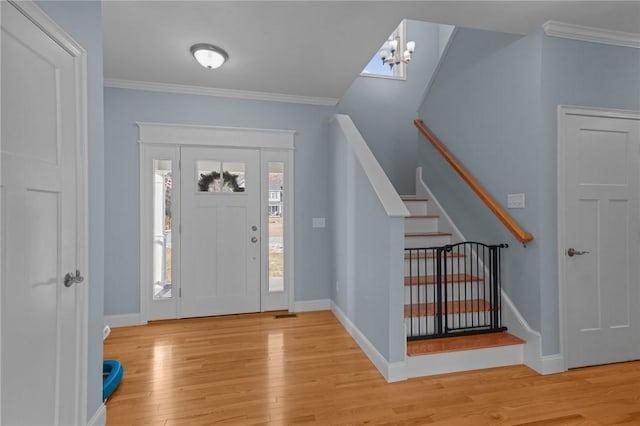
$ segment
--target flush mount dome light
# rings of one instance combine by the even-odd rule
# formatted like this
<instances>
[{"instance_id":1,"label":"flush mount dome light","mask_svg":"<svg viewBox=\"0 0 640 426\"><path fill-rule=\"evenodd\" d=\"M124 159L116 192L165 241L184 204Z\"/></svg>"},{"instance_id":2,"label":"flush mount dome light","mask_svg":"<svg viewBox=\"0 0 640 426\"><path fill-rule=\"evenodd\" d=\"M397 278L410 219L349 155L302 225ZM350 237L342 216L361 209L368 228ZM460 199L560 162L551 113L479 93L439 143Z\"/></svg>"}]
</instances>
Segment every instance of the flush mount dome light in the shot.
<instances>
[{"instance_id":1,"label":"flush mount dome light","mask_svg":"<svg viewBox=\"0 0 640 426\"><path fill-rule=\"evenodd\" d=\"M229 57L226 51L219 47L208 44L202 43L193 45L190 50L195 59L204 67L208 69L216 69L223 65L227 61Z\"/></svg>"}]
</instances>

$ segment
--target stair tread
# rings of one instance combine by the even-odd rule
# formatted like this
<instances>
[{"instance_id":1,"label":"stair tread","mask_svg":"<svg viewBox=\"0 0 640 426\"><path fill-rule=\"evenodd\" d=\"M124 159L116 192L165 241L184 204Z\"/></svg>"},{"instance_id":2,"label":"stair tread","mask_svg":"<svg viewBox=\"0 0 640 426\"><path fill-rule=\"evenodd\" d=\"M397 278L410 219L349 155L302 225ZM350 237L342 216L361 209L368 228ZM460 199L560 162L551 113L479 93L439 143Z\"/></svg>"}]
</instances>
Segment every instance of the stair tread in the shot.
<instances>
[{"instance_id":1,"label":"stair tread","mask_svg":"<svg viewBox=\"0 0 640 426\"><path fill-rule=\"evenodd\" d=\"M460 336L423 340L413 341L407 342L407 355L412 356L448 352L470 350L523 344L527 342L507 332L500 332L498 333L493 333L465 336Z\"/></svg>"},{"instance_id":2,"label":"stair tread","mask_svg":"<svg viewBox=\"0 0 640 426\"><path fill-rule=\"evenodd\" d=\"M405 219L436 219L440 217L437 215L412 215L410 216L406 216Z\"/></svg>"},{"instance_id":3,"label":"stair tread","mask_svg":"<svg viewBox=\"0 0 640 426\"><path fill-rule=\"evenodd\" d=\"M491 305L488 301L481 299L470 299L465 301L451 301L447 302L447 314L461 314L491 311ZM412 312L417 316L422 317L435 315L436 307L435 303L416 303L412 304L404 304L404 314L405 318L411 317Z\"/></svg>"},{"instance_id":4,"label":"stair tread","mask_svg":"<svg viewBox=\"0 0 640 426\"><path fill-rule=\"evenodd\" d=\"M420 237L439 236L449 236L453 235L451 233L441 232L413 232L411 233L405 233L405 237Z\"/></svg>"},{"instance_id":5,"label":"stair tread","mask_svg":"<svg viewBox=\"0 0 640 426\"><path fill-rule=\"evenodd\" d=\"M436 257L432 252L427 252L426 253L424 249L409 249L412 250L411 254L405 254L405 260L414 259L432 259ZM448 252L450 253L443 253L442 256L450 258L462 258L466 256L461 253ZM412 252L415 250L419 250L421 252L419 253Z\"/></svg>"},{"instance_id":6,"label":"stair tread","mask_svg":"<svg viewBox=\"0 0 640 426\"><path fill-rule=\"evenodd\" d=\"M432 285L436 284L436 275L421 275L412 277L406 276L404 278L404 286L419 285ZM449 274L446 283L476 282L484 281L481 278L476 276L465 274Z\"/></svg>"}]
</instances>

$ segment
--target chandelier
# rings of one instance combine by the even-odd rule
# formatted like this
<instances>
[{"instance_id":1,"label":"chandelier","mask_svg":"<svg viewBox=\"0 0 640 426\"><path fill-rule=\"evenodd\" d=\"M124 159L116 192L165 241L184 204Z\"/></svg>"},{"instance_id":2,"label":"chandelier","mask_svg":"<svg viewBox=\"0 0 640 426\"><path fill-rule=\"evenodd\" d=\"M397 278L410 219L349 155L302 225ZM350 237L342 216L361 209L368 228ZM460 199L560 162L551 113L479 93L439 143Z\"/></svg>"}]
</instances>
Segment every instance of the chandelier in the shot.
<instances>
[{"instance_id":1,"label":"chandelier","mask_svg":"<svg viewBox=\"0 0 640 426\"><path fill-rule=\"evenodd\" d=\"M415 48L415 41L410 41L406 43L406 49L402 51L403 42L398 31L396 34L392 35L379 52L379 54L383 64L388 64L392 70L394 66L403 63L407 64L411 61Z\"/></svg>"}]
</instances>

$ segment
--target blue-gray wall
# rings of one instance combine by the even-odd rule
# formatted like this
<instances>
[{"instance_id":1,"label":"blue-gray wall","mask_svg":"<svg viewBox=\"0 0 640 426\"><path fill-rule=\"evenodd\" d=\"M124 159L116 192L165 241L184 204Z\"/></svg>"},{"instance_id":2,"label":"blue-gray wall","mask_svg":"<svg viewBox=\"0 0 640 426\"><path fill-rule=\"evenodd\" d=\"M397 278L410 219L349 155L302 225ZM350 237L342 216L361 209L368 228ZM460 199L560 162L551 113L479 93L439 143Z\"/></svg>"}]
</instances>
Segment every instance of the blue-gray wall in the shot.
<instances>
[{"instance_id":1,"label":"blue-gray wall","mask_svg":"<svg viewBox=\"0 0 640 426\"><path fill-rule=\"evenodd\" d=\"M89 263L90 271L87 283L89 289L88 360L88 383L87 410L88 416L92 416L102 403L102 376L103 340L102 336L104 300L104 181L104 124L103 101L102 26L100 1L71 1L67 2L39 1L38 5L76 40L87 52L88 123L89 211Z\"/></svg>"},{"instance_id":2,"label":"blue-gray wall","mask_svg":"<svg viewBox=\"0 0 640 426\"><path fill-rule=\"evenodd\" d=\"M311 229L312 217L329 217L331 210L328 138L328 121L333 109L329 107L309 106L283 103L240 100L191 95L179 95L154 92L107 88L105 92L105 162L107 166L105 199L106 203L105 272L105 315L140 313L139 286L139 157L137 121L228 126L233 127L295 129L295 224L295 300L329 299L331 276L329 221L326 228Z\"/></svg>"},{"instance_id":3,"label":"blue-gray wall","mask_svg":"<svg viewBox=\"0 0 640 426\"><path fill-rule=\"evenodd\" d=\"M338 112L350 116L396 189L401 194L415 194L415 169L417 165L415 157L415 145L416 131L411 122L417 117L417 110L423 93L438 63L440 54L441 26L437 24L407 20L407 39L416 41L416 49L412 62L407 66L407 81L363 76L357 77L340 101L338 107ZM442 31L442 37L446 38L448 32Z\"/></svg>"},{"instance_id":4,"label":"blue-gray wall","mask_svg":"<svg viewBox=\"0 0 640 426\"><path fill-rule=\"evenodd\" d=\"M543 342L551 338L558 339L559 319L557 272L557 181L555 171L557 167L557 105L572 105L605 108L640 110L640 49L612 46L545 36L539 32L542 48L542 86L540 110L541 114L540 137L540 158L551 167L552 173L538 175L537 180L545 199L545 210L540 212L540 227L549 231L547 236L549 240L544 249L545 255L541 256L541 298L543 302L541 331L543 335Z\"/></svg>"},{"instance_id":5,"label":"blue-gray wall","mask_svg":"<svg viewBox=\"0 0 640 426\"><path fill-rule=\"evenodd\" d=\"M369 181L362 167L336 121L332 121L330 128L330 163L334 173L330 183L333 195L332 236L333 283L331 298L388 362L404 361L404 344L403 305L404 289L402 283L403 276L404 218L389 217Z\"/></svg>"},{"instance_id":6,"label":"blue-gray wall","mask_svg":"<svg viewBox=\"0 0 640 426\"><path fill-rule=\"evenodd\" d=\"M527 208L508 211L525 230L534 234L535 238L525 249L514 239L424 139L418 138L419 164L423 166L424 179L467 239L511 244L504 257L505 272L504 281L505 290L532 327L543 334L543 355L559 353L559 322L557 260L556 152L557 148L556 121L557 104L565 104L638 109L640 101L640 54L638 50L546 37L540 30L525 37L475 30L459 29L442 64L431 90L418 114L460 161L504 208L508 193L525 192Z\"/></svg>"}]
</instances>

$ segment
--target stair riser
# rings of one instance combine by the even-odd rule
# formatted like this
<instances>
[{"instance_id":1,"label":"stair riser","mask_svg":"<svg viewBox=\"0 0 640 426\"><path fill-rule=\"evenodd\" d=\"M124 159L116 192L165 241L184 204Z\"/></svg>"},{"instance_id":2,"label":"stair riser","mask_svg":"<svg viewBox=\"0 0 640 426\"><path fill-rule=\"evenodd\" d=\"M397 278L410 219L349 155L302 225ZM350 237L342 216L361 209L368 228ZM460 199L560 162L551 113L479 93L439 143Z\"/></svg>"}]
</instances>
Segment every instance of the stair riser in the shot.
<instances>
[{"instance_id":1,"label":"stair riser","mask_svg":"<svg viewBox=\"0 0 640 426\"><path fill-rule=\"evenodd\" d=\"M448 284L446 287L447 299L455 301L459 300L478 299L489 298L489 289L478 282L473 283L471 282L466 284L462 283ZM404 300L405 304L430 303L434 303L437 296L436 286L431 285L405 286L404 295ZM444 291L442 296L444 298Z\"/></svg>"},{"instance_id":2,"label":"stair riser","mask_svg":"<svg viewBox=\"0 0 640 426\"><path fill-rule=\"evenodd\" d=\"M435 275L437 268L437 264L435 259L427 259L413 260L405 259L404 264L404 275L408 276L412 273L415 275ZM446 269L448 274L457 274L460 270L465 271L464 258L459 261L455 260L453 262L449 261L446 264ZM443 260L441 267L441 271L445 270L445 264Z\"/></svg>"},{"instance_id":3,"label":"stair riser","mask_svg":"<svg viewBox=\"0 0 640 426\"><path fill-rule=\"evenodd\" d=\"M427 202L425 201L405 201L404 203L411 215L427 215Z\"/></svg>"},{"instance_id":4,"label":"stair riser","mask_svg":"<svg viewBox=\"0 0 640 426\"><path fill-rule=\"evenodd\" d=\"M405 237L405 248L419 248L434 247L438 247L450 244L450 236L428 236L420 237Z\"/></svg>"},{"instance_id":5,"label":"stair riser","mask_svg":"<svg viewBox=\"0 0 640 426\"><path fill-rule=\"evenodd\" d=\"M409 233L416 232L438 232L438 218L405 218L405 232Z\"/></svg>"},{"instance_id":6,"label":"stair riser","mask_svg":"<svg viewBox=\"0 0 640 426\"><path fill-rule=\"evenodd\" d=\"M476 313L472 313L457 315L447 315L447 321L448 327L462 328L467 327L488 326L492 325L488 311L486 317L481 314L479 318ZM406 336L409 337L432 335L435 333L434 317L420 317L412 319L405 318L405 324Z\"/></svg>"}]
</instances>

